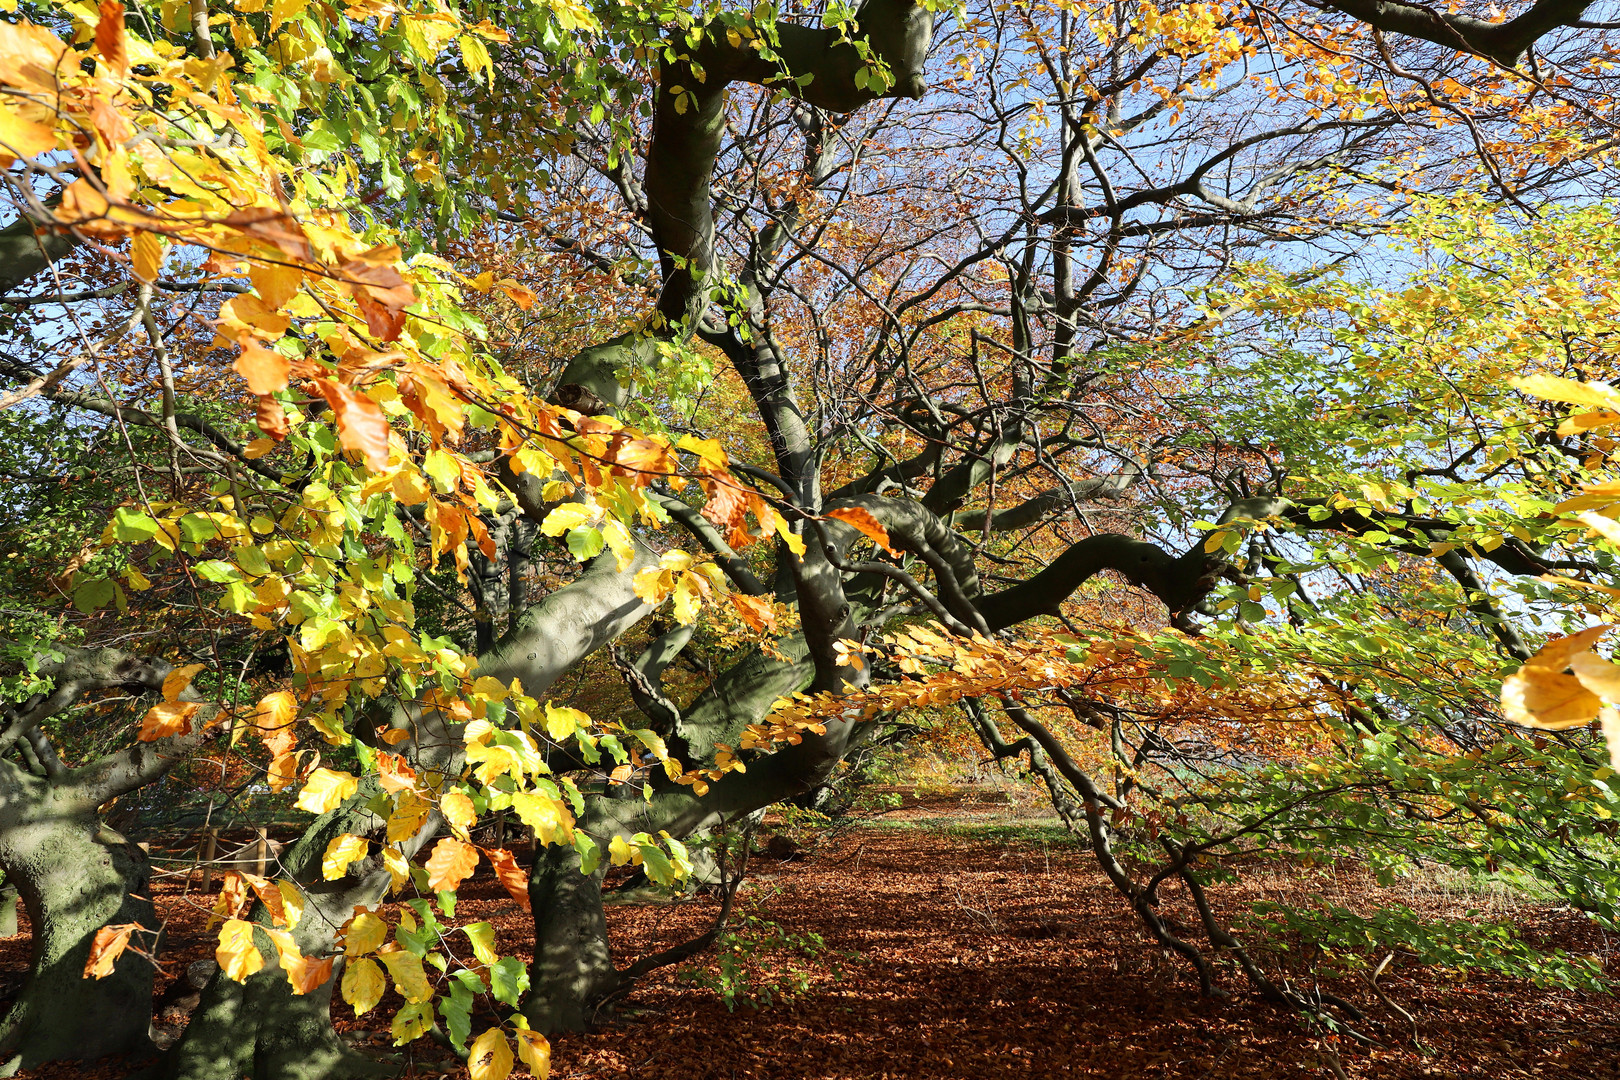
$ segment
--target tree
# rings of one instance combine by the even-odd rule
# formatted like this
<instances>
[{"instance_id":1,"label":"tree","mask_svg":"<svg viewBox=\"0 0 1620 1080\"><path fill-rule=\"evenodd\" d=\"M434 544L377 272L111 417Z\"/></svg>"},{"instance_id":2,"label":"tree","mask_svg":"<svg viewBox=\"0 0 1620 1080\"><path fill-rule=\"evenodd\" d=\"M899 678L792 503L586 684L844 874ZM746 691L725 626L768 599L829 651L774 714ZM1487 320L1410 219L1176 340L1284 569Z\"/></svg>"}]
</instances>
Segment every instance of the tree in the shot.
<instances>
[{"instance_id":1,"label":"tree","mask_svg":"<svg viewBox=\"0 0 1620 1080\"><path fill-rule=\"evenodd\" d=\"M1399 773L1518 791L1528 750L1475 736L1488 764L1396 730L1414 717L1451 735L1527 636L1490 593L1496 577L1609 572L1609 554L1565 552L1545 492L1585 468L1587 447L1469 421L1500 396L1502 368L1469 367L1465 387L1431 399L1451 360L1436 358L1379 411L1364 404L1434 325L1436 306L1334 272L1398 222L1464 267L1424 195L1488 191L1472 220L1510 232L1525 211L1598 183L1590 165L1608 133L1601 57L1577 5L1540 4L1501 26L1401 4L1332 8L1348 19L1258 9L962 5L947 18L907 0L828 8L818 27L789 13L644 5L471 5L464 11L282 5L137 17L110 0L5 25L0 57L14 202L12 286L89 250L120 284L4 298L43 312L135 294L130 316L7 359L13 409L41 401L157 435L157 455L130 455L102 566L78 566L73 595L94 612L161 567L247 631L216 651L215 727L155 707L148 733L187 740L257 734L269 783L320 815L269 882L239 880L222 896L222 971L166 1067L171 1075L336 1075L365 1070L330 1031L330 995L369 1011L389 975L409 1003L392 1021L401 1043L437 1022L490 1074L542 1054L543 1032L577 1027L659 957L615 968L599 898L605 866L635 861L666 885L694 869L685 839L812 788L896 706L960 700L994 754L1028 753L1154 935L1180 949L1214 989L1208 962L1154 915L1157 887L1174 878L1200 896L1194 857L1256 838L1320 846L1326 820L1367 824ZM576 351L541 398L517 344L497 363L488 329L534 303L539 272L499 253L523 240L573 274L617 275L613 334ZM1172 793L1129 772L1194 764L1163 733L1248 711L1358 748L1324 765L1279 754L1264 768L1218 753L1222 788ZM475 927L455 938L447 900L484 859L535 916L535 964L518 972ZM1135 788L1173 811L1201 805L1224 822L1161 837L1168 862L1145 884L1123 871L1104 809L1129 818ZM595 717L543 698L562 675L621 638L642 647L622 664L638 716ZM249 391L178 393L180 339L154 326L154 305L208 297L174 326L207 319L226 355L189 341L197 372L236 371ZM1146 638L1075 622L1074 594L1107 575L1162 602ZM1033 709L1040 697L1111 737L1116 792L1109 796ZM525 883L506 852L478 852L468 830L483 813L513 810L545 842ZM575 578L526 607L523 562L548 543L582 566ZM156 377L105 384L119 327L144 326ZM683 702L662 681L686 649L705 649L718 673ZM701 400L708 384L751 410L762 440L703 438L738 423ZM352 774L298 747L294 720L356 759ZM1556 348L1517 362L1562 371L1573 339L1561 328L1531 328ZM245 662L280 638L292 663L285 687ZM369 909L404 887L421 894L391 933ZM506 1029L472 1035L475 994L508 1005ZM1591 779L1583 746L1532 762ZM721 611L767 641L748 647L710 631ZM1008 741L977 702L991 697L1029 741ZM1516 838L1508 856L1541 870L1548 844ZM1468 693L1433 691L1445 664L1464 664ZM1321 416L1293 406L1301 386L1339 403ZM644 638L638 627L667 602L678 626ZM1453 815L1442 808L1408 850L1425 851ZM1211 943L1243 951L1216 917L1201 906ZM1482 352L1523 326L1491 326L1466 348ZM111 934L95 962L136 964ZM1321 351L1289 345L1304 315ZM1499 299L1524 280L1493 269ZM1410 666L1415 642L1446 659Z\"/></svg>"}]
</instances>

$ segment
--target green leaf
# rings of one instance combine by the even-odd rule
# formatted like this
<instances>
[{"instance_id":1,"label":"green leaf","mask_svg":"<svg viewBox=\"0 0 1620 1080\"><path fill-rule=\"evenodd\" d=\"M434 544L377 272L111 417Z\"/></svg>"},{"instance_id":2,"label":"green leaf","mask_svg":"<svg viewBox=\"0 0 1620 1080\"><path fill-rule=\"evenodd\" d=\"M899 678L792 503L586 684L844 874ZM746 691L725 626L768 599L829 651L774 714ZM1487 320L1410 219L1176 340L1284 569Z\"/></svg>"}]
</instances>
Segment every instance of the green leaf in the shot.
<instances>
[{"instance_id":1,"label":"green leaf","mask_svg":"<svg viewBox=\"0 0 1620 1080\"><path fill-rule=\"evenodd\" d=\"M599 530L591 526L579 526L570 530L567 535L567 546L576 559L582 562L599 555L604 548L604 538Z\"/></svg>"},{"instance_id":2,"label":"green leaf","mask_svg":"<svg viewBox=\"0 0 1620 1080\"><path fill-rule=\"evenodd\" d=\"M116 595L115 583L107 578L92 578L77 584L73 593L73 605L81 614L90 614L113 600Z\"/></svg>"},{"instance_id":3,"label":"green leaf","mask_svg":"<svg viewBox=\"0 0 1620 1080\"><path fill-rule=\"evenodd\" d=\"M474 1001L473 993L463 982L457 980L451 982L448 994L439 1000L439 1013L444 1018L447 1033L460 1054L467 1054L466 1042L471 1033L471 1012Z\"/></svg>"},{"instance_id":4,"label":"green leaf","mask_svg":"<svg viewBox=\"0 0 1620 1080\"><path fill-rule=\"evenodd\" d=\"M515 1008L519 1006L523 996L529 988L529 978L527 968L520 959L513 957L504 957L489 967L489 975L492 994L497 1000Z\"/></svg>"},{"instance_id":5,"label":"green leaf","mask_svg":"<svg viewBox=\"0 0 1620 1080\"><path fill-rule=\"evenodd\" d=\"M118 507L114 513L114 536L119 542L136 543L149 540L159 533L159 525L154 519L145 514L127 507Z\"/></svg>"},{"instance_id":6,"label":"green leaf","mask_svg":"<svg viewBox=\"0 0 1620 1080\"><path fill-rule=\"evenodd\" d=\"M642 856L643 868L648 878L661 885L672 886L679 876L664 851L652 843L639 843L638 847Z\"/></svg>"},{"instance_id":7,"label":"green leaf","mask_svg":"<svg viewBox=\"0 0 1620 1080\"><path fill-rule=\"evenodd\" d=\"M195 565L196 572L205 580L216 583L222 583L239 580L241 576L240 572L234 564L220 560L208 560Z\"/></svg>"},{"instance_id":8,"label":"green leaf","mask_svg":"<svg viewBox=\"0 0 1620 1080\"><path fill-rule=\"evenodd\" d=\"M190 543L202 543L213 539L219 536L218 528L212 520L196 514L188 514L179 519L178 523L183 541Z\"/></svg>"},{"instance_id":9,"label":"green leaf","mask_svg":"<svg viewBox=\"0 0 1620 1080\"><path fill-rule=\"evenodd\" d=\"M493 925L486 921L482 921L465 925L461 928L471 942L475 955L481 964L493 965L498 958L495 948L495 934Z\"/></svg>"},{"instance_id":10,"label":"green leaf","mask_svg":"<svg viewBox=\"0 0 1620 1080\"><path fill-rule=\"evenodd\" d=\"M574 846L581 859L581 872L587 875L592 874L600 863L601 857L601 850L592 838L582 830L576 829L574 833Z\"/></svg>"}]
</instances>

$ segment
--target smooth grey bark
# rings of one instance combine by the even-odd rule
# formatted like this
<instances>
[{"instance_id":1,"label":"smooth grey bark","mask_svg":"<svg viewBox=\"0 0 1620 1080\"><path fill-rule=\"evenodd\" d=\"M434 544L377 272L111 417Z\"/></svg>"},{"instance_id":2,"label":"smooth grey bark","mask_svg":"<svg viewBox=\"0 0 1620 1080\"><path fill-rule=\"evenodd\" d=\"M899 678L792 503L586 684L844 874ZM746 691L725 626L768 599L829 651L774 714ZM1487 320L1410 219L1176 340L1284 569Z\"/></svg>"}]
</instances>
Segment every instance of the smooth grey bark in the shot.
<instances>
[{"instance_id":1,"label":"smooth grey bark","mask_svg":"<svg viewBox=\"0 0 1620 1080\"><path fill-rule=\"evenodd\" d=\"M578 854L572 848L550 847L537 851L529 882L530 909L545 915L535 919L531 988L522 1008L531 1025L544 1033L584 1030L594 1023L597 1003L617 989L619 978L613 961L600 888L606 871L606 859L590 876L582 873Z\"/></svg>"},{"instance_id":2,"label":"smooth grey bark","mask_svg":"<svg viewBox=\"0 0 1620 1080\"><path fill-rule=\"evenodd\" d=\"M338 1080L385 1075L395 1070L346 1047L335 1033L330 1015L333 992L342 977L342 957L338 957L331 979L306 995L294 995L269 940L260 937L257 942L265 962L263 969L240 984L218 970L204 991L199 1007L163 1065L163 1076L175 1080L215 1080L226 1077L250 1077L254 1080ZM281 858L280 875L298 882L305 897L305 911L292 936L305 957L331 954L339 930L358 906L375 904L385 896L391 878L378 857L369 857L336 882L324 881L320 864L328 843L341 834L365 835L384 823L365 806L379 791L369 779L348 803L321 816ZM256 902L247 918L258 925L273 925L268 909ZM434 829L425 827L406 847L413 852L430 838Z\"/></svg>"},{"instance_id":3,"label":"smooth grey bark","mask_svg":"<svg viewBox=\"0 0 1620 1080\"><path fill-rule=\"evenodd\" d=\"M206 1080L243 1076L259 1080L352 1080L393 1070L345 1047L331 1026L331 998L343 971L340 957L330 982L307 995L296 996L269 951L265 969L239 984L218 972L205 990L197 1012L164 1065L165 1080ZM636 561L621 573L612 554L596 558L579 578L528 609L515 628L482 657L478 671L505 681L520 677L527 693L538 697L579 661L624 633L653 610L633 592L635 572L657 561L648 549L639 545ZM282 860L281 872L302 885L307 907L294 937L306 957L332 953L338 931L358 906L372 906L385 899L391 879L375 855L352 866L346 878L327 883L321 876L321 861L329 840L343 833L364 836L384 824L365 807L377 790L368 781L344 805L318 818ZM393 722L412 726L416 736L400 746L415 767L454 774L463 763L461 733L434 715L405 715L400 711ZM421 849L433 838L441 823L434 814L407 846L407 853ZM270 914L257 904L250 918L266 924ZM577 855L573 858L574 875L580 877Z\"/></svg>"},{"instance_id":4,"label":"smooth grey bark","mask_svg":"<svg viewBox=\"0 0 1620 1080\"><path fill-rule=\"evenodd\" d=\"M83 976L97 930L106 925L136 923L154 932L158 927L149 895L150 866L143 851L100 823L93 808L49 790L29 790L26 782L8 788L22 788L28 799L24 818L0 829L0 869L18 885L18 893L31 921L32 937L29 978L0 1024L0 1075L9 1076L51 1061L95 1059L113 1054L154 1049L148 1038L154 969L146 957L127 952L116 961L111 976L90 980Z\"/></svg>"},{"instance_id":5,"label":"smooth grey bark","mask_svg":"<svg viewBox=\"0 0 1620 1080\"><path fill-rule=\"evenodd\" d=\"M1539 0L1527 11L1513 19L1499 23L1425 5L1388 0L1325 0L1324 6L1349 15L1380 30L1421 39L1455 50L1478 55L1512 68L1540 38L1558 28L1578 23L1593 0Z\"/></svg>"},{"instance_id":6,"label":"smooth grey bark","mask_svg":"<svg viewBox=\"0 0 1620 1080\"><path fill-rule=\"evenodd\" d=\"M115 962L113 974L99 980L82 977L97 931L105 925L135 923L154 933L158 928L148 894L150 870L145 854L99 820L98 806L161 777L214 734L205 728L206 711L194 718L192 733L135 745L73 769L60 762L40 723L74 705L85 693L117 687L137 691L158 689L171 666L114 649L79 649L57 645L54 656L39 664L38 672L53 679L53 689L0 711L0 756L0 778L0 869L28 912L33 934L29 977L0 1024L0 1073L56 1060L77 1060L148 1049L154 967L148 959L129 952Z\"/></svg>"},{"instance_id":7,"label":"smooth grey bark","mask_svg":"<svg viewBox=\"0 0 1620 1080\"><path fill-rule=\"evenodd\" d=\"M71 233L43 228L31 214L26 212L15 221L0 229L0 295L7 294L77 248L81 242ZM59 199L54 198L46 201L45 206L54 205Z\"/></svg>"}]
</instances>

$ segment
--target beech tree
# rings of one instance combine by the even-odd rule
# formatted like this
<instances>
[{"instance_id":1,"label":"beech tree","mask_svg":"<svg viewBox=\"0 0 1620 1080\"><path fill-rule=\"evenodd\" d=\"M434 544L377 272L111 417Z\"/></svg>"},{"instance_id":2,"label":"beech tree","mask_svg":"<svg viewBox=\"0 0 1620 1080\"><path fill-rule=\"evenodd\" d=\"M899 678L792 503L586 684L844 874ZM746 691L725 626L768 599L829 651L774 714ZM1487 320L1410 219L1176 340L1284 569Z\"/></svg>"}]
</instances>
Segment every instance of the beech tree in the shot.
<instances>
[{"instance_id":1,"label":"beech tree","mask_svg":"<svg viewBox=\"0 0 1620 1080\"><path fill-rule=\"evenodd\" d=\"M89 542L48 589L13 624L3 756L17 821L0 820L0 868L22 887L41 957L0 1041L14 1067L139 1044L146 1018L69 1008L68 968L141 1001L144 868L94 812L214 739L242 748L315 819L268 880L235 874L219 898L221 969L163 1068L168 1076L345 1076L381 1071L336 1039L331 997L369 1013L391 981L408 1003L390 1021L400 1045L439 1025L482 1077L547 1067L547 1034L579 1027L669 953L618 965L601 910L605 869L633 862L662 886L705 872L693 839L817 786L897 709L961 707L992 756L1025 755L1153 937L1181 952L1216 993L1210 950L1230 950L1258 989L1304 1009L1354 1008L1277 987L1203 897L1205 855L1356 846L1392 873L1464 836L1465 865L1512 862L1612 921L1615 879L1581 844L1604 829L1607 785L1588 742L1543 747L1486 724L1495 684L1548 627L1613 576L1614 536L1584 541L1559 500L1608 466L1599 426L1517 422L1510 375L1604 376L1612 274L1605 190L1610 45L1580 4L1539 2L1503 22L1409 5L922 4L890 0L816 10L648 4L119 4L22 5L0 29L1 138L16 217L0 238L15 347L0 362L20 431L54 415L121 455ZM454 889L485 863L534 918L533 963L502 956L488 924L454 925ZM115 687L160 695L122 720L125 744L65 763L48 718ZM45 818L105 870L95 888L123 906L80 907L28 848ZM614 645L633 712L592 717L550 690ZM476 822L508 810L536 833L533 869L471 841ZM1154 911L1171 880L1197 900L1209 951L1183 941ZM1145 880L1114 854L1134 817L1166 858ZM1529 792L1570 812L1579 836L1519 820L1504 807ZM1248 757L1207 737L1232 727L1301 733ZM1508 962L1573 983L1591 971L1515 948ZM697 651L714 678L682 695L664 676ZM1077 762L1077 737L1106 738L1105 774ZM478 995L502 1005L502 1027L471 1030ZM41 442L25 469L50 480L62 456ZM162 625L151 656L106 649ZM284 679L252 659L279 647L289 656ZM379 905L404 891L412 914L386 921Z\"/></svg>"}]
</instances>

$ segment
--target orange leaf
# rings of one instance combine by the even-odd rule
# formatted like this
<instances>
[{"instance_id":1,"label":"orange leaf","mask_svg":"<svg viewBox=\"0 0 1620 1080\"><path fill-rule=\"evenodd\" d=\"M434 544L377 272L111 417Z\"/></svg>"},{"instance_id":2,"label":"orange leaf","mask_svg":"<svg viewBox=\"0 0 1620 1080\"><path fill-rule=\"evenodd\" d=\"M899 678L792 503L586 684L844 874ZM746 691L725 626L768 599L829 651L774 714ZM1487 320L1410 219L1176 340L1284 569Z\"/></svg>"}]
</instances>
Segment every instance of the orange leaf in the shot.
<instances>
[{"instance_id":1,"label":"orange leaf","mask_svg":"<svg viewBox=\"0 0 1620 1080\"><path fill-rule=\"evenodd\" d=\"M291 258L313 261L314 255L308 239L301 225L294 217L282 211L265 208L250 208L232 212L224 219L223 224L270 245Z\"/></svg>"},{"instance_id":2,"label":"orange leaf","mask_svg":"<svg viewBox=\"0 0 1620 1080\"><path fill-rule=\"evenodd\" d=\"M777 620L775 611L768 599L737 593L730 593L729 598L739 616L749 627L757 632L774 632L777 628Z\"/></svg>"},{"instance_id":3,"label":"orange leaf","mask_svg":"<svg viewBox=\"0 0 1620 1080\"><path fill-rule=\"evenodd\" d=\"M252 393L263 396L285 389L288 384L291 366L290 359L249 339L243 346L241 354L233 364L233 369L243 377Z\"/></svg>"},{"instance_id":4,"label":"orange leaf","mask_svg":"<svg viewBox=\"0 0 1620 1080\"><path fill-rule=\"evenodd\" d=\"M143 718L137 737L139 741L151 741L190 732L189 719L202 707L196 702L178 702L166 701L153 706Z\"/></svg>"},{"instance_id":5,"label":"orange leaf","mask_svg":"<svg viewBox=\"0 0 1620 1080\"><path fill-rule=\"evenodd\" d=\"M0 79L26 89L48 93L58 91L57 78L70 76L77 68L78 55L44 27L25 22L15 23L0 21Z\"/></svg>"},{"instance_id":6,"label":"orange leaf","mask_svg":"<svg viewBox=\"0 0 1620 1080\"><path fill-rule=\"evenodd\" d=\"M277 399L267 395L261 395L258 400L256 422L259 429L272 439L279 442L285 440L289 430L289 424L284 410Z\"/></svg>"},{"instance_id":7,"label":"orange leaf","mask_svg":"<svg viewBox=\"0 0 1620 1080\"><path fill-rule=\"evenodd\" d=\"M404 330L405 318L402 310L379 302L373 298L363 286L354 286L353 291L355 301L366 321L369 332L379 343L397 340Z\"/></svg>"},{"instance_id":8,"label":"orange leaf","mask_svg":"<svg viewBox=\"0 0 1620 1080\"><path fill-rule=\"evenodd\" d=\"M866 509L858 507L845 507L828 511L825 516L830 519L837 520L854 528L869 538L891 555L899 554L891 547L886 528Z\"/></svg>"},{"instance_id":9,"label":"orange leaf","mask_svg":"<svg viewBox=\"0 0 1620 1080\"><path fill-rule=\"evenodd\" d=\"M263 741L273 760L291 753L296 744L296 737L293 730L299 706L296 696L289 691L283 690L270 693L260 700L250 722Z\"/></svg>"},{"instance_id":10,"label":"orange leaf","mask_svg":"<svg viewBox=\"0 0 1620 1080\"><path fill-rule=\"evenodd\" d=\"M122 77L128 74L129 62L125 42L125 13L122 3L117 0L99 0L100 20L96 28L95 37L97 49L108 65Z\"/></svg>"},{"instance_id":11,"label":"orange leaf","mask_svg":"<svg viewBox=\"0 0 1620 1080\"><path fill-rule=\"evenodd\" d=\"M131 261L134 272L139 279L149 282L156 280L162 268L167 242L163 236L149 231L137 232L133 239L131 249Z\"/></svg>"},{"instance_id":12,"label":"orange leaf","mask_svg":"<svg viewBox=\"0 0 1620 1080\"><path fill-rule=\"evenodd\" d=\"M298 763L297 756L291 752L274 756L268 767L268 784L272 792L280 792L298 780Z\"/></svg>"},{"instance_id":13,"label":"orange leaf","mask_svg":"<svg viewBox=\"0 0 1620 1080\"><path fill-rule=\"evenodd\" d=\"M333 380L324 378L315 380L318 390L333 408L341 444L347 449L360 455L372 470L380 472L387 467L388 457L389 429L387 419L381 408L375 401Z\"/></svg>"},{"instance_id":14,"label":"orange leaf","mask_svg":"<svg viewBox=\"0 0 1620 1080\"><path fill-rule=\"evenodd\" d=\"M440 840L425 865L429 875L429 887L437 892L442 891L454 892L462 882L472 875L477 865L478 849L472 845L448 837Z\"/></svg>"},{"instance_id":15,"label":"orange leaf","mask_svg":"<svg viewBox=\"0 0 1620 1080\"><path fill-rule=\"evenodd\" d=\"M0 145L10 151L4 158L31 157L53 150L58 146L54 127L22 117L8 102L8 107L0 110Z\"/></svg>"},{"instance_id":16,"label":"orange leaf","mask_svg":"<svg viewBox=\"0 0 1620 1080\"><path fill-rule=\"evenodd\" d=\"M207 665L200 663L196 663L172 669L164 679L162 685L162 696L166 702L176 702L181 694L188 688L196 674Z\"/></svg>"},{"instance_id":17,"label":"orange leaf","mask_svg":"<svg viewBox=\"0 0 1620 1080\"><path fill-rule=\"evenodd\" d=\"M528 892L528 876L518 864L510 851L503 849L481 849L494 869L498 880L521 909L526 911L530 909L530 900Z\"/></svg>"},{"instance_id":18,"label":"orange leaf","mask_svg":"<svg viewBox=\"0 0 1620 1080\"><path fill-rule=\"evenodd\" d=\"M302 284L304 274L298 268L277 263L252 263L248 270L249 277L255 289L267 307L278 311L285 308Z\"/></svg>"},{"instance_id":19,"label":"orange leaf","mask_svg":"<svg viewBox=\"0 0 1620 1080\"><path fill-rule=\"evenodd\" d=\"M235 918L248 894L249 886L242 875L234 871L229 871L225 876L221 886L221 891L212 909L212 915L206 927L210 930L217 922Z\"/></svg>"},{"instance_id":20,"label":"orange leaf","mask_svg":"<svg viewBox=\"0 0 1620 1080\"><path fill-rule=\"evenodd\" d=\"M288 931L259 927L270 939L276 948L280 965L287 976L294 995L302 995L322 985L330 978L335 958L313 960L301 954Z\"/></svg>"},{"instance_id":21,"label":"orange leaf","mask_svg":"<svg viewBox=\"0 0 1620 1080\"><path fill-rule=\"evenodd\" d=\"M414 771L400 756L384 752L379 752L376 759L379 784L386 793L395 794L401 791L413 789L416 785L416 776ZM389 729L391 735L395 729Z\"/></svg>"},{"instance_id":22,"label":"orange leaf","mask_svg":"<svg viewBox=\"0 0 1620 1080\"><path fill-rule=\"evenodd\" d=\"M504 278L494 283L496 287L500 289L522 310L526 311L530 309L536 300L536 295L530 290L510 278Z\"/></svg>"},{"instance_id":23,"label":"orange leaf","mask_svg":"<svg viewBox=\"0 0 1620 1080\"><path fill-rule=\"evenodd\" d=\"M115 961L127 948L132 931L145 930L139 923L104 926L97 931L83 973L83 977L103 978L112 973Z\"/></svg>"}]
</instances>

